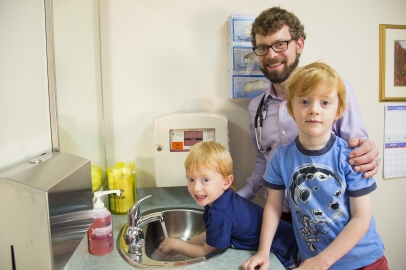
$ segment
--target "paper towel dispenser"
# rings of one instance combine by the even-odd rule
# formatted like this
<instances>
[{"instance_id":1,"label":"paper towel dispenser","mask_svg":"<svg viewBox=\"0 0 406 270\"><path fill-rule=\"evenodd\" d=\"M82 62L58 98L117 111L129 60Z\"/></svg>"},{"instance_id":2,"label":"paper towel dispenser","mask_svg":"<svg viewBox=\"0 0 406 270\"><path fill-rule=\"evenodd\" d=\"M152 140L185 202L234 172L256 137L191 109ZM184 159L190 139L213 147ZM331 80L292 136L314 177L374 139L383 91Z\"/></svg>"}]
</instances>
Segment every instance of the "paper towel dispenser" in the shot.
<instances>
[{"instance_id":1,"label":"paper towel dispenser","mask_svg":"<svg viewBox=\"0 0 406 270\"><path fill-rule=\"evenodd\" d=\"M66 153L49 153L30 161L0 172L0 212L1 216L0 269L63 269L73 253L85 235L93 220L92 209L91 165L89 160Z\"/></svg>"}]
</instances>

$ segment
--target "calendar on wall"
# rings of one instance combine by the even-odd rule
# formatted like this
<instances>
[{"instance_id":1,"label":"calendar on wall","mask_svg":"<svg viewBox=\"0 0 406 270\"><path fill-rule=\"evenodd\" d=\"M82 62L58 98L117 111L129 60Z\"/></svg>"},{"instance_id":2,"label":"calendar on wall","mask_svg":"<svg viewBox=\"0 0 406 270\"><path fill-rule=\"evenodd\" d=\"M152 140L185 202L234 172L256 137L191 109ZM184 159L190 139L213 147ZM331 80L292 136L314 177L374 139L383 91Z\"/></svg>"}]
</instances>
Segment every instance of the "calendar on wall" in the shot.
<instances>
[{"instance_id":1,"label":"calendar on wall","mask_svg":"<svg viewBox=\"0 0 406 270\"><path fill-rule=\"evenodd\" d=\"M406 105L385 105L385 134L384 149L383 172L383 178L391 178L402 177L406 176Z\"/></svg>"}]
</instances>

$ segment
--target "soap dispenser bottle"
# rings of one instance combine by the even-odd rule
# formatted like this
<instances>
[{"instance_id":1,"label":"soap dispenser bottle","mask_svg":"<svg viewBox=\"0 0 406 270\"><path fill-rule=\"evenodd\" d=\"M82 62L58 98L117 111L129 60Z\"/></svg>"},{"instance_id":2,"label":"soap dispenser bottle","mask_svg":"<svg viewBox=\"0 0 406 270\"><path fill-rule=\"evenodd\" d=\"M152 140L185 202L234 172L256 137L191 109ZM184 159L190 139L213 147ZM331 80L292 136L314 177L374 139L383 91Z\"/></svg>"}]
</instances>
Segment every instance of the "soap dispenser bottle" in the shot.
<instances>
[{"instance_id":1,"label":"soap dispenser bottle","mask_svg":"<svg viewBox=\"0 0 406 270\"><path fill-rule=\"evenodd\" d=\"M113 236L112 215L107 209L101 199L102 196L109 194L116 193L119 197L122 190L109 190L107 191L99 191L95 192L93 200L94 204L93 212L94 220L87 233L88 239L88 245L89 253L96 255L104 255L109 253L113 250L114 246Z\"/></svg>"}]
</instances>

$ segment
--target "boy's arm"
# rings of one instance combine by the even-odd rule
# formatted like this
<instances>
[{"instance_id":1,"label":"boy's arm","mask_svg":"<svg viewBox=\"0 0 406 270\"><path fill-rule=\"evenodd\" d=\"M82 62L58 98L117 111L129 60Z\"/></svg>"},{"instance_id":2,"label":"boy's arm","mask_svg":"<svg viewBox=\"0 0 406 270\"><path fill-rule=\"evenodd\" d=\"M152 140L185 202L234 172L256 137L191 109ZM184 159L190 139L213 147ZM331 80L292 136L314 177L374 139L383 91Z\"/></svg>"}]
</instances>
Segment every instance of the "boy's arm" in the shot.
<instances>
[{"instance_id":1,"label":"boy's arm","mask_svg":"<svg viewBox=\"0 0 406 270\"><path fill-rule=\"evenodd\" d=\"M371 219L371 213L370 194L358 197L350 197L350 203L351 219L333 242L323 251L314 257L304 261L297 270L311 269L313 270L322 269L327 269L347 253L358 243L368 230Z\"/></svg>"},{"instance_id":2,"label":"boy's arm","mask_svg":"<svg viewBox=\"0 0 406 270\"><path fill-rule=\"evenodd\" d=\"M276 231L278 226L282 209L284 197L284 190L278 190L268 189L268 195L266 203L264 209L262 225L261 230L259 248L257 254L245 261L242 265L244 270L252 270L259 266L259 269L262 270L268 269L270 263L269 258L270 248Z\"/></svg>"},{"instance_id":3,"label":"boy's arm","mask_svg":"<svg viewBox=\"0 0 406 270\"><path fill-rule=\"evenodd\" d=\"M216 250L216 248L210 246L205 243L202 245L188 243L176 238L165 238L159 246L155 252L156 253L164 253L166 258L169 258L177 254L182 254L188 257L193 258L197 258L208 254Z\"/></svg>"},{"instance_id":4,"label":"boy's arm","mask_svg":"<svg viewBox=\"0 0 406 270\"><path fill-rule=\"evenodd\" d=\"M199 235L187 241L187 243L197 245L201 245L202 247L205 243L206 239L206 232L204 232Z\"/></svg>"}]
</instances>

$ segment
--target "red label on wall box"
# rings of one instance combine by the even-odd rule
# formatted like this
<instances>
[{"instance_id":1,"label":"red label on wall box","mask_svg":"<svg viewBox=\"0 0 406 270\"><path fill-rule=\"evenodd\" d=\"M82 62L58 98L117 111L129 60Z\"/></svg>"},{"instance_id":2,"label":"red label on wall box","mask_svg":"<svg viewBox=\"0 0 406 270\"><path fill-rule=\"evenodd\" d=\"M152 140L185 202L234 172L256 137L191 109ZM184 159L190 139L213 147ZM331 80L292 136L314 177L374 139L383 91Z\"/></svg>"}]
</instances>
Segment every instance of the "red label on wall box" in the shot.
<instances>
[{"instance_id":1,"label":"red label on wall box","mask_svg":"<svg viewBox=\"0 0 406 270\"><path fill-rule=\"evenodd\" d=\"M183 144L183 142L172 142L172 148L170 149L175 150L182 150L184 149Z\"/></svg>"}]
</instances>

